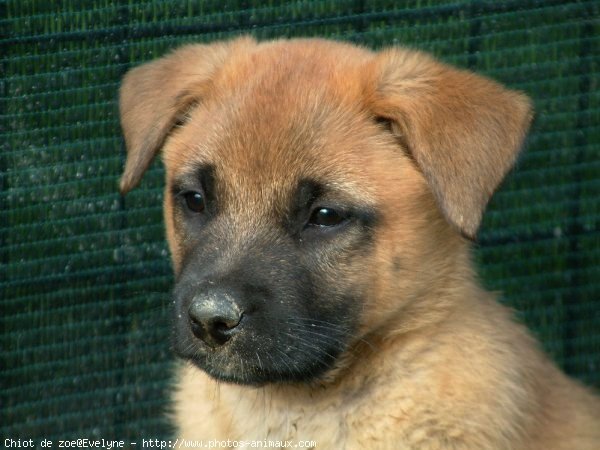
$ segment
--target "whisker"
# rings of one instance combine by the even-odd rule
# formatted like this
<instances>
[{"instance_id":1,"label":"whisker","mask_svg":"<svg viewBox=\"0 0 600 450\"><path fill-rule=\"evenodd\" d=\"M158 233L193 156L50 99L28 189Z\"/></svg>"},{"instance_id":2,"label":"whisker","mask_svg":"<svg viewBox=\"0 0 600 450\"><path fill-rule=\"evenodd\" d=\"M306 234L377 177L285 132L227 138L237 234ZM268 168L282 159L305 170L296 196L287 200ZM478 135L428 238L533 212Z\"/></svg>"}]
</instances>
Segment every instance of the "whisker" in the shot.
<instances>
[{"instance_id":1,"label":"whisker","mask_svg":"<svg viewBox=\"0 0 600 450\"><path fill-rule=\"evenodd\" d=\"M324 354L332 360L335 360L335 357L328 352L321 348L316 346L311 342L305 340L296 336L286 333L285 334L295 339L301 346L294 347L294 349L303 352L303 353L316 359L323 363L328 363L319 354ZM317 352L318 354L310 351L311 349ZM305 349L308 351L303 351Z\"/></svg>"},{"instance_id":2,"label":"whisker","mask_svg":"<svg viewBox=\"0 0 600 450\"><path fill-rule=\"evenodd\" d=\"M325 343L329 343L325 341L319 341L313 342L305 339L299 336L284 332L284 336L285 335L294 339L294 342L297 342L303 344L306 348L318 351L320 351L320 347L316 345L316 344L320 342Z\"/></svg>"},{"instance_id":3,"label":"whisker","mask_svg":"<svg viewBox=\"0 0 600 450\"><path fill-rule=\"evenodd\" d=\"M293 318L289 318L286 322L287 324L296 326L297 331L298 330L297 325L301 325L303 326L307 323L318 329L332 329L335 331L341 332L346 338L350 338L349 340L357 342L361 342L369 346L374 351L378 350L377 346L364 337L353 336L347 328L330 322L317 319L298 317ZM301 331L311 331L303 328Z\"/></svg>"},{"instance_id":4,"label":"whisker","mask_svg":"<svg viewBox=\"0 0 600 450\"><path fill-rule=\"evenodd\" d=\"M264 371L260 357L258 352L255 352L255 354L257 358L258 363L260 371L263 372L264 372Z\"/></svg>"},{"instance_id":5,"label":"whisker","mask_svg":"<svg viewBox=\"0 0 600 450\"><path fill-rule=\"evenodd\" d=\"M284 323L291 324L297 324L304 325L308 324L315 327L327 328L332 329L338 331L349 332L348 328L345 326L326 321L309 318L297 317L289 318Z\"/></svg>"},{"instance_id":6,"label":"whisker","mask_svg":"<svg viewBox=\"0 0 600 450\"><path fill-rule=\"evenodd\" d=\"M345 336L326 335L311 329L294 327L289 331L297 331L304 335L308 335L312 336L316 338L317 342L328 344L335 344L343 346L346 346ZM300 339L300 336L290 335L288 332L288 335L296 339Z\"/></svg>"},{"instance_id":7,"label":"whisker","mask_svg":"<svg viewBox=\"0 0 600 450\"><path fill-rule=\"evenodd\" d=\"M291 373L295 373L293 372L299 373L299 369L297 367L293 367L288 364L286 360L289 360L289 357L284 352L277 348L277 352L281 355L281 359L278 360L280 361L274 361L275 363L280 362L284 364ZM280 375L280 379L284 379L281 373ZM277 364L274 365L277 366Z\"/></svg>"}]
</instances>

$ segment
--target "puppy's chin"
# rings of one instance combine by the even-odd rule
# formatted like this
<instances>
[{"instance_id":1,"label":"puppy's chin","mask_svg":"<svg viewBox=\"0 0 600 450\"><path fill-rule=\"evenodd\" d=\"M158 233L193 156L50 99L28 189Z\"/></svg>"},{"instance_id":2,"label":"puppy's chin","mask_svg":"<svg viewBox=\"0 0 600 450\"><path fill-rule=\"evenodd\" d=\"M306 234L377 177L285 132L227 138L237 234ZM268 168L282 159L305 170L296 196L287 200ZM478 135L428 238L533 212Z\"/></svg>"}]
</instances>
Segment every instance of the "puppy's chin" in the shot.
<instances>
[{"instance_id":1,"label":"puppy's chin","mask_svg":"<svg viewBox=\"0 0 600 450\"><path fill-rule=\"evenodd\" d=\"M325 348L321 349L313 348L312 355L302 348L296 348L294 352L288 347L288 354L282 350L260 351L237 351L233 349L223 348L216 349L198 348L188 345L184 347L176 344L175 353L206 373L215 380L242 385L259 387L269 384L324 384L336 378L335 374L339 372L341 367L346 366L347 354L341 349Z\"/></svg>"}]
</instances>

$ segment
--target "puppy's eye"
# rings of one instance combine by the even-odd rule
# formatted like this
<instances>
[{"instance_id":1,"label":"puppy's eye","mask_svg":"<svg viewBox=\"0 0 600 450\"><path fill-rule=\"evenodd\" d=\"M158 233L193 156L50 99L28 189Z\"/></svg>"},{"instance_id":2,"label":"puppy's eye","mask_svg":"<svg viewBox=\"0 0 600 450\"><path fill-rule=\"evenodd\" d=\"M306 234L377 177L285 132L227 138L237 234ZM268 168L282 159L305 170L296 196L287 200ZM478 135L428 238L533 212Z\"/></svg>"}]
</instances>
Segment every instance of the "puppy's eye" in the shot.
<instances>
[{"instance_id":1,"label":"puppy's eye","mask_svg":"<svg viewBox=\"0 0 600 450\"><path fill-rule=\"evenodd\" d=\"M200 213L204 211L205 207L205 200L203 194L199 192L190 191L183 195L185 200L186 205L189 210L195 213Z\"/></svg>"},{"instance_id":2,"label":"puppy's eye","mask_svg":"<svg viewBox=\"0 0 600 450\"><path fill-rule=\"evenodd\" d=\"M308 221L308 225L312 226L331 227L341 224L345 219L344 215L332 208L321 207L314 209Z\"/></svg>"}]
</instances>

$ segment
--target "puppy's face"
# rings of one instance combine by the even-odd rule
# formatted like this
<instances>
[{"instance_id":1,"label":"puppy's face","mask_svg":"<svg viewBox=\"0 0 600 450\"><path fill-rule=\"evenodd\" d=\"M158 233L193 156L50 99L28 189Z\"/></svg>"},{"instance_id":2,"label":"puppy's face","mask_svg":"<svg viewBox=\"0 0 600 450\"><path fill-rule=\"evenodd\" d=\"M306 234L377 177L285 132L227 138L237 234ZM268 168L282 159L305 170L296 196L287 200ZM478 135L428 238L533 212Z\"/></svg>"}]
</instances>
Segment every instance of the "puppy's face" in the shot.
<instances>
[{"instance_id":1,"label":"puppy's face","mask_svg":"<svg viewBox=\"0 0 600 450\"><path fill-rule=\"evenodd\" d=\"M291 85L285 81L294 75L294 67L239 76L245 83L224 89L227 93L212 101L207 99L190 112L188 122L175 131L163 149L168 174L165 215L178 278L174 292L176 319L176 350L217 378L246 383L307 380L323 374L367 329L363 319L377 287L378 271L389 270L384 229L395 209L401 208L414 223L416 211L410 211L414 199L419 199L419 179L408 158L399 151L390 133L350 99L336 94L316 66L309 68ZM406 201L381 202L388 185L397 185ZM413 200L404 196L407 190L411 191ZM422 188L421 201L427 201Z\"/></svg>"},{"instance_id":2,"label":"puppy's face","mask_svg":"<svg viewBox=\"0 0 600 450\"><path fill-rule=\"evenodd\" d=\"M463 246L462 235L473 235L488 197L512 163L528 120L528 102L491 82L442 66L417 53L379 55L346 45L320 41L294 41L259 44L247 39L211 46L190 47L130 73L121 92L122 119L129 152L122 188L126 192L139 178L155 152L161 147L166 168L165 222L177 280L174 290L175 350L217 379L248 384L317 380L341 365L351 364L355 346L373 337L402 331L430 318L437 305L424 305L418 301L449 276ZM492 159L476 147L491 147ZM476 138L464 136L474 126ZM472 174L472 166L486 173Z\"/></svg>"}]
</instances>

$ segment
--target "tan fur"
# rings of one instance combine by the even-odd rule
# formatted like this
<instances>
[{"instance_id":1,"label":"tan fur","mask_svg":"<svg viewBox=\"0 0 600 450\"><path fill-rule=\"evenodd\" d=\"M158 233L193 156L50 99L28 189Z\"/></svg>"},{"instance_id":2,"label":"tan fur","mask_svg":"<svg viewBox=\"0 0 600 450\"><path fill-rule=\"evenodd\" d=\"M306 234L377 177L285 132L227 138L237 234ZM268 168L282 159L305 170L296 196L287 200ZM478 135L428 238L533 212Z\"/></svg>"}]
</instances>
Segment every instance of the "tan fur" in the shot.
<instances>
[{"instance_id":1,"label":"tan fur","mask_svg":"<svg viewBox=\"0 0 600 450\"><path fill-rule=\"evenodd\" d=\"M308 175L320 180L333 180L342 194L376 208L380 214L373 251L357 260L325 252L318 257L329 270L327 282L335 284L340 277L351 281L364 300L355 342L332 371L314 383L252 387L215 382L198 369L181 363L174 403L178 435L187 439L314 440L321 449L600 449L600 401L584 387L564 376L543 354L523 326L514 321L510 312L477 285L465 236L474 237L486 203L515 160L531 118L529 99L485 78L438 63L422 53L397 48L375 53L351 45L321 40L296 40L259 43L246 38L225 43L186 47L162 59L133 70L125 79L121 92L122 123L129 153L121 188L124 193L135 186L155 154L162 148L167 174L164 219L176 274L182 266L184 237L178 234L169 187L173 179L200 161L215 165L221 174L223 214L234 224L222 261L236 257L255 234L268 232L274 219L284 210L295 180ZM375 116L392 122L393 135L374 123ZM183 110L185 126L171 129Z\"/></svg>"}]
</instances>

